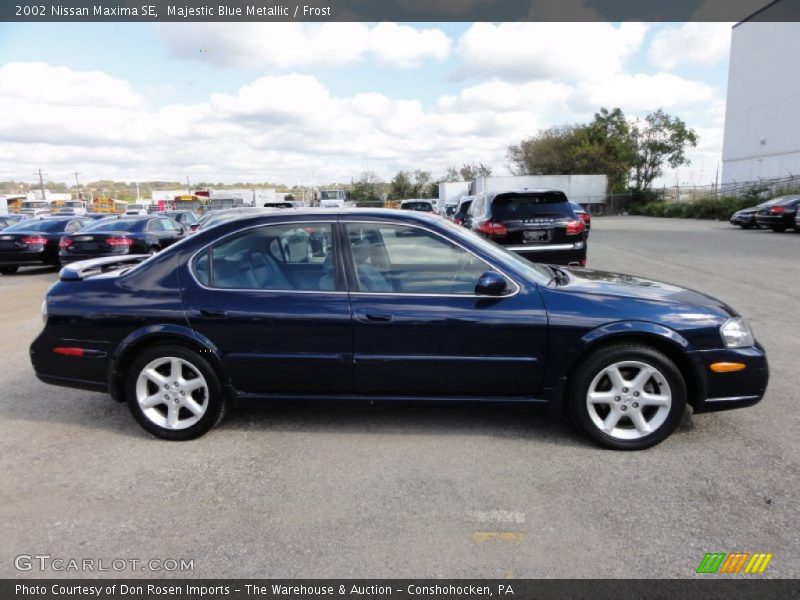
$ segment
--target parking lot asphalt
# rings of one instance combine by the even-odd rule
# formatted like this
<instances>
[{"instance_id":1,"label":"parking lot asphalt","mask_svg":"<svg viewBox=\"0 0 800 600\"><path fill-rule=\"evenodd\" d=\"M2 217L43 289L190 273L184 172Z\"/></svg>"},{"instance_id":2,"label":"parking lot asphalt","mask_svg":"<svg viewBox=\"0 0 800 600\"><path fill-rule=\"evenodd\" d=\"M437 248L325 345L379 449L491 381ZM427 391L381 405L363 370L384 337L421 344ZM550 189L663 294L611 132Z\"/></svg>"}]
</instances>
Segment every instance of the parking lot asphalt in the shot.
<instances>
[{"instance_id":1,"label":"parking lot asphalt","mask_svg":"<svg viewBox=\"0 0 800 600\"><path fill-rule=\"evenodd\" d=\"M226 421L203 438L182 444L151 439L136 425L126 409L104 395L46 386L35 379L27 355L28 345L41 328L40 307L43 294L56 277L54 270L24 269L16 276L0 278L0 489L0 576L84 576L88 573L17 572L13 558L20 554L44 554L67 559L194 559L193 572L105 571L104 576L288 577L691 577L706 552L773 552L766 576L800 577L800 435L798 339L800 316L800 234L740 230L719 222L617 217L595 218L589 244L589 267L637 274L695 288L725 300L745 315L768 352L773 377L765 401L750 409L686 417L673 437L651 450L632 454L602 450L585 441L569 424L527 407L356 403L352 404L250 405L233 410Z\"/></svg>"}]
</instances>

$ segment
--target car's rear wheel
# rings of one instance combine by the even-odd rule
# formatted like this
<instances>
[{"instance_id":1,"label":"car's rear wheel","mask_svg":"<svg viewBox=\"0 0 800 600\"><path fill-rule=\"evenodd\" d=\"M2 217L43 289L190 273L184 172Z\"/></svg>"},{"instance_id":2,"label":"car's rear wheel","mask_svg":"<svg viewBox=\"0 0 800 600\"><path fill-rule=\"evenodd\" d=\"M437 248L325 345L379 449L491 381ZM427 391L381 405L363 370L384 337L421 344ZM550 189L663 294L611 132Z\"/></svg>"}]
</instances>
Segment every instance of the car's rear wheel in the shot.
<instances>
[{"instance_id":1,"label":"car's rear wheel","mask_svg":"<svg viewBox=\"0 0 800 600\"><path fill-rule=\"evenodd\" d=\"M679 424L686 405L686 385L680 370L667 356L652 347L636 344L621 344L603 348L592 354L577 368L571 380L569 401L571 416L576 425L597 443L607 448L622 450L640 450L658 444L671 434Z\"/></svg>"},{"instance_id":2,"label":"car's rear wheel","mask_svg":"<svg viewBox=\"0 0 800 600\"><path fill-rule=\"evenodd\" d=\"M5 267L0 267L0 274L6 275L10 275L14 274L18 271L19 267L17 266L7 266Z\"/></svg>"},{"instance_id":3,"label":"car's rear wheel","mask_svg":"<svg viewBox=\"0 0 800 600\"><path fill-rule=\"evenodd\" d=\"M126 383L126 399L132 415L144 429L159 438L176 441L194 439L204 434L222 420L226 411L226 403L217 375L209 363L197 353L182 346L165 344L148 348L135 358L128 373Z\"/></svg>"},{"instance_id":4,"label":"car's rear wheel","mask_svg":"<svg viewBox=\"0 0 800 600\"><path fill-rule=\"evenodd\" d=\"M147 254L150 256L154 256L155 255L159 252L159 248L155 246L151 246L153 247L150 247Z\"/></svg>"}]
</instances>

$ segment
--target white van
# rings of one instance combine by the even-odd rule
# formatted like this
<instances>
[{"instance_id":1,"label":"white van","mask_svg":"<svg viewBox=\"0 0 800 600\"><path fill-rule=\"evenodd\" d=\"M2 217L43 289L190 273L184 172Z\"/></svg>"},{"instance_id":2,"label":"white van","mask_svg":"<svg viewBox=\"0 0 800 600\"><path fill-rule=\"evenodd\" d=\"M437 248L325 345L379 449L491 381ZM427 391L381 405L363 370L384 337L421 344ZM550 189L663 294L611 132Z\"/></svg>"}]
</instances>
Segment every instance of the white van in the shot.
<instances>
[{"instance_id":1,"label":"white van","mask_svg":"<svg viewBox=\"0 0 800 600\"><path fill-rule=\"evenodd\" d=\"M341 190L322 190L319 196L320 207L325 208L345 208L347 205L347 200L345 192Z\"/></svg>"}]
</instances>

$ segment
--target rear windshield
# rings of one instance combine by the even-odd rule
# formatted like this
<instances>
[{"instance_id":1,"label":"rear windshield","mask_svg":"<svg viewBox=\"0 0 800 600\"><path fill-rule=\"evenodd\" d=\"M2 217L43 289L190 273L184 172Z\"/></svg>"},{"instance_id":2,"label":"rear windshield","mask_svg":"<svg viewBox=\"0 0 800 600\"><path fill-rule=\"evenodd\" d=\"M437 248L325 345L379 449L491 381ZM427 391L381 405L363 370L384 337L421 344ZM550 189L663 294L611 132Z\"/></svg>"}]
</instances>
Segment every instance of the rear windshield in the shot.
<instances>
[{"instance_id":1,"label":"rear windshield","mask_svg":"<svg viewBox=\"0 0 800 600\"><path fill-rule=\"evenodd\" d=\"M401 209L408 210L431 212L433 211L432 207L430 203L422 202L414 202L410 203L406 203L401 205Z\"/></svg>"},{"instance_id":2,"label":"rear windshield","mask_svg":"<svg viewBox=\"0 0 800 600\"><path fill-rule=\"evenodd\" d=\"M138 219L112 219L110 220L103 220L97 221L82 230L85 231L102 232L121 231L133 231L136 227L138 225L144 222L144 220Z\"/></svg>"},{"instance_id":3,"label":"rear windshield","mask_svg":"<svg viewBox=\"0 0 800 600\"><path fill-rule=\"evenodd\" d=\"M800 202L800 197L796 196L786 197L778 200L775 205L782 206L790 206Z\"/></svg>"},{"instance_id":4,"label":"rear windshield","mask_svg":"<svg viewBox=\"0 0 800 600\"><path fill-rule=\"evenodd\" d=\"M29 232L56 232L64 230L69 220L54 219L52 220L49 219L45 220L25 220L18 222L4 230L4 233L16 231Z\"/></svg>"},{"instance_id":5,"label":"rear windshield","mask_svg":"<svg viewBox=\"0 0 800 600\"><path fill-rule=\"evenodd\" d=\"M564 216L575 216L565 195L560 192L547 192L545 193L523 194L502 194L495 197L492 202L492 219L498 221L553 216L559 217Z\"/></svg>"}]
</instances>

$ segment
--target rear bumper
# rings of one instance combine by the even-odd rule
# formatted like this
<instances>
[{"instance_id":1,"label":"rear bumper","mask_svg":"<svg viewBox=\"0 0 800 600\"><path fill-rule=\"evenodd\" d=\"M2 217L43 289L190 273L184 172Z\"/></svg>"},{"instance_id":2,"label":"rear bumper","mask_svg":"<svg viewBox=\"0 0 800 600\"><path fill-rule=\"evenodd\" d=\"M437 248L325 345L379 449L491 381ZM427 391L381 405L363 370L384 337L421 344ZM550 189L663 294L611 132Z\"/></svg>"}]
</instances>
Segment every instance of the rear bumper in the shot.
<instances>
[{"instance_id":1,"label":"rear bumper","mask_svg":"<svg viewBox=\"0 0 800 600\"><path fill-rule=\"evenodd\" d=\"M577 264L585 264L587 253L587 244L583 241L580 247L576 247L575 244L561 244L543 245L538 247L521 245L514 245L504 246L506 250L512 251L526 259L532 262L540 263L564 265Z\"/></svg>"},{"instance_id":2,"label":"rear bumper","mask_svg":"<svg viewBox=\"0 0 800 600\"><path fill-rule=\"evenodd\" d=\"M769 369L766 355L762 347L758 345L752 348L699 351L693 353L694 362L704 383L698 391L698 397L695 401L694 412L699 413L720 411L751 406L760 402L766 392L769 379ZM712 364L721 362L740 363L746 365L744 370L727 373L715 373L709 368Z\"/></svg>"},{"instance_id":3,"label":"rear bumper","mask_svg":"<svg viewBox=\"0 0 800 600\"><path fill-rule=\"evenodd\" d=\"M789 215L759 215L755 218L758 224L765 227L794 227L795 223L795 217L794 213Z\"/></svg>"},{"instance_id":4,"label":"rear bumper","mask_svg":"<svg viewBox=\"0 0 800 600\"><path fill-rule=\"evenodd\" d=\"M29 350L30 359L36 375L39 380L48 384L91 391L108 392L107 375L109 362L107 345L102 342L59 339L42 332L32 343ZM59 355L52 351L59 346L76 346L88 349L87 356L80 357Z\"/></svg>"},{"instance_id":5,"label":"rear bumper","mask_svg":"<svg viewBox=\"0 0 800 600\"><path fill-rule=\"evenodd\" d=\"M0 253L0 266L15 266L38 265L47 265L52 264L52 257L48 257L44 252L19 252L15 253Z\"/></svg>"}]
</instances>

